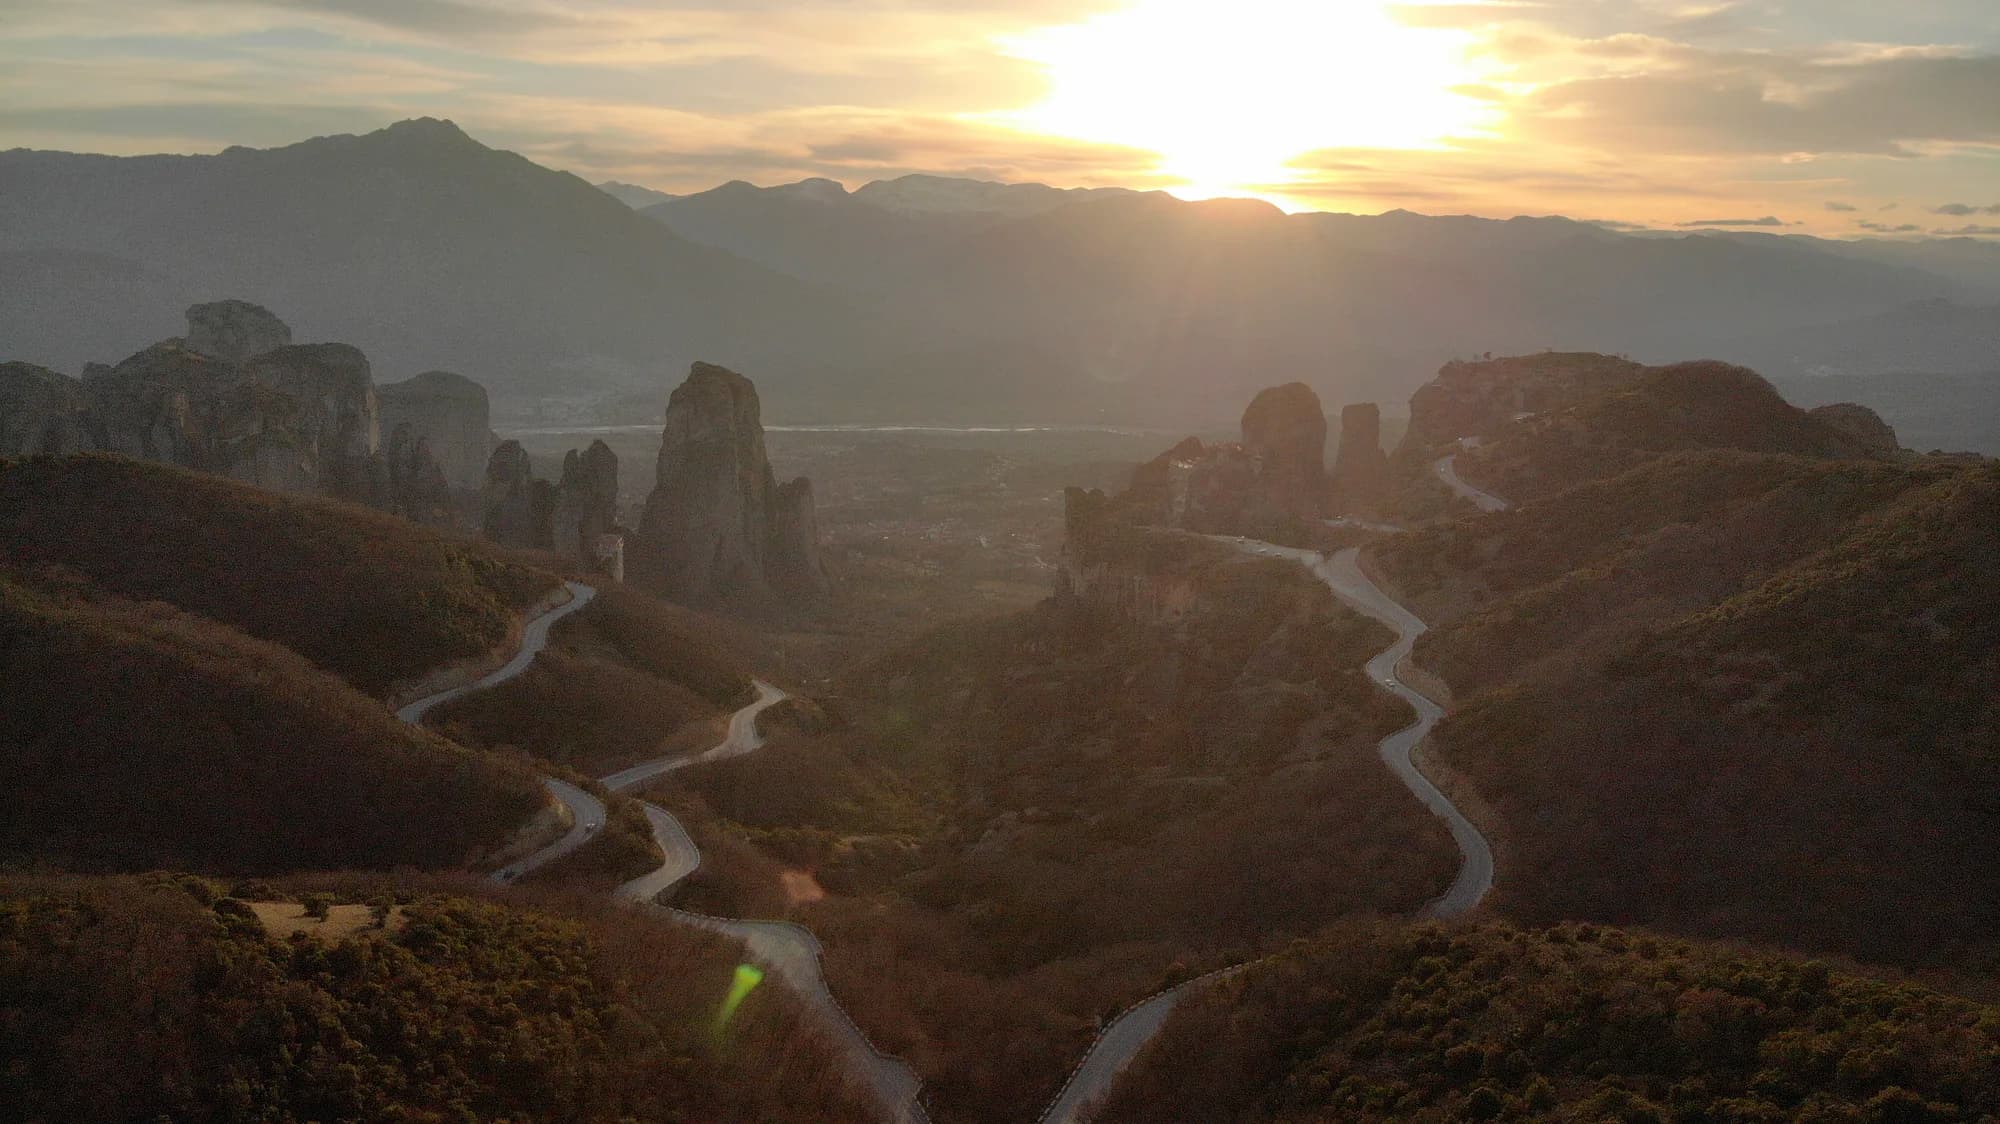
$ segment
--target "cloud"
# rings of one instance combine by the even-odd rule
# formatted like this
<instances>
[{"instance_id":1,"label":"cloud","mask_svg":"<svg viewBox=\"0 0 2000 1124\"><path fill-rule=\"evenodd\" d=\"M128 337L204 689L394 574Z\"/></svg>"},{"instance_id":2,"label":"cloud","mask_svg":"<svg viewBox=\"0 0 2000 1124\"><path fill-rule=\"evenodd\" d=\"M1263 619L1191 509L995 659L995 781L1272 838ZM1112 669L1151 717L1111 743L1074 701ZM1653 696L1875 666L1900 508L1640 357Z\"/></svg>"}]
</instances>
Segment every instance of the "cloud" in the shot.
<instances>
[{"instance_id":1,"label":"cloud","mask_svg":"<svg viewBox=\"0 0 2000 1124\"><path fill-rule=\"evenodd\" d=\"M1949 203L1930 208L1931 213L1955 217L1962 217L1978 215L2000 215L2000 204L1981 206L1958 203Z\"/></svg>"},{"instance_id":2,"label":"cloud","mask_svg":"<svg viewBox=\"0 0 2000 1124\"><path fill-rule=\"evenodd\" d=\"M1827 211L1841 213L1855 212L1859 209L1853 205L1842 202L1834 201L1830 201L1824 204Z\"/></svg>"},{"instance_id":3,"label":"cloud","mask_svg":"<svg viewBox=\"0 0 2000 1124\"><path fill-rule=\"evenodd\" d=\"M1932 235L1948 237L1969 236L2000 236L2000 226L1967 225L1956 229L1939 229L1931 231Z\"/></svg>"},{"instance_id":4,"label":"cloud","mask_svg":"<svg viewBox=\"0 0 2000 1124\"><path fill-rule=\"evenodd\" d=\"M1689 155L1756 154L1775 157L1845 154L1914 156L1927 144L2000 146L2000 63L2000 56L1929 48L1855 48L1838 45L1792 50L1709 49L1655 36L1622 34L1584 40L1522 31L1494 37L1490 50L1514 84L1528 89L1509 103L1513 135L1551 143L1635 153Z\"/></svg>"},{"instance_id":5,"label":"cloud","mask_svg":"<svg viewBox=\"0 0 2000 1124\"><path fill-rule=\"evenodd\" d=\"M1915 224L1906 224L1894 225L1874 222L1867 220L1857 220L1857 226L1861 229L1877 233L1917 233L1921 228Z\"/></svg>"},{"instance_id":6,"label":"cloud","mask_svg":"<svg viewBox=\"0 0 2000 1124\"><path fill-rule=\"evenodd\" d=\"M1791 225L1775 216L1768 215L1760 218L1750 219L1706 219L1678 222L1677 226L1685 228L1710 227L1782 227Z\"/></svg>"}]
</instances>

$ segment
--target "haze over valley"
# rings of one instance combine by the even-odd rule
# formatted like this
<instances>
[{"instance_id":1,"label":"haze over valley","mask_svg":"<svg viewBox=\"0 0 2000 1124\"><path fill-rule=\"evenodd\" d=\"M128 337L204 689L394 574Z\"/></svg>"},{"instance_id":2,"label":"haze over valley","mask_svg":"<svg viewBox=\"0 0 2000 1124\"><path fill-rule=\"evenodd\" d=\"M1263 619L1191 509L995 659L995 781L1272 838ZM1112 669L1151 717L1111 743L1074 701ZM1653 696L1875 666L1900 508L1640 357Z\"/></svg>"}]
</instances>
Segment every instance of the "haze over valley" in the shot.
<instances>
[{"instance_id":1,"label":"haze over valley","mask_svg":"<svg viewBox=\"0 0 2000 1124\"><path fill-rule=\"evenodd\" d=\"M2000 39L1980 3L1124 1L800 4L25 0L0 17L0 1118L27 1121L1437 1121L1985 1121L2000 1119L2000 213Z\"/></svg>"}]
</instances>

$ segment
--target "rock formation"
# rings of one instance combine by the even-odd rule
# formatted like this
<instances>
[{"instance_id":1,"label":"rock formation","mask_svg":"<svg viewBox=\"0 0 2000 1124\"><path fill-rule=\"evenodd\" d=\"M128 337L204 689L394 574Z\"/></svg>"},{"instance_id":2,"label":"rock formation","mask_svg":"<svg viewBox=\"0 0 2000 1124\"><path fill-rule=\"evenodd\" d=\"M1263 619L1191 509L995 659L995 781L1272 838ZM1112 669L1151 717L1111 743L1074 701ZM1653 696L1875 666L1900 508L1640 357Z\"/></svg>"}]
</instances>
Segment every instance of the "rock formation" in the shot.
<instances>
[{"instance_id":1,"label":"rock formation","mask_svg":"<svg viewBox=\"0 0 2000 1124\"><path fill-rule=\"evenodd\" d=\"M1809 410L1807 416L1852 439L1864 450L1884 458L1894 457L1902 450L1895 430L1872 409L1855 403L1836 403Z\"/></svg>"},{"instance_id":2,"label":"rock formation","mask_svg":"<svg viewBox=\"0 0 2000 1124\"><path fill-rule=\"evenodd\" d=\"M186 311L188 330L184 343L188 350L239 366L257 356L292 343L292 332L288 325L262 306L239 300L225 300L193 306Z\"/></svg>"},{"instance_id":3,"label":"rock formation","mask_svg":"<svg viewBox=\"0 0 2000 1124\"><path fill-rule=\"evenodd\" d=\"M646 504L631 565L636 579L682 601L762 600L774 593L797 599L811 598L826 587L818 553L810 484L797 480L780 493L766 453L757 393L750 380L725 368L696 362L687 380L673 392L668 405L654 488Z\"/></svg>"},{"instance_id":4,"label":"rock formation","mask_svg":"<svg viewBox=\"0 0 2000 1124\"><path fill-rule=\"evenodd\" d=\"M518 441L509 440L500 444L490 457L482 500L482 529L488 539L508 546L545 549L552 546L552 524L555 502L555 489L549 482L534 479L530 457Z\"/></svg>"},{"instance_id":5,"label":"rock formation","mask_svg":"<svg viewBox=\"0 0 2000 1124\"><path fill-rule=\"evenodd\" d=\"M382 449L391 508L398 514L420 523L442 525L450 522L453 514L451 491L443 470L432 455L427 438L415 436L407 423L395 427Z\"/></svg>"},{"instance_id":6,"label":"rock formation","mask_svg":"<svg viewBox=\"0 0 2000 1124\"><path fill-rule=\"evenodd\" d=\"M296 405L292 420L299 433L310 436L314 463L313 475L324 493L365 502L377 499L371 481L373 461L380 448L379 411L369 364L360 350L345 344L288 345L259 355L245 367L252 382L260 388L284 394Z\"/></svg>"},{"instance_id":7,"label":"rock formation","mask_svg":"<svg viewBox=\"0 0 2000 1124\"><path fill-rule=\"evenodd\" d=\"M1241 420L1242 446L1260 461L1259 482L1267 502L1279 510L1302 518L1317 519L1325 515L1326 483L1324 459L1327 424L1318 395L1302 382L1262 390L1247 408Z\"/></svg>"},{"instance_id":8,"label":"rock formation","mask_svg":"<svg viewBox=\"0 0 2000 1124\"><path fill-rule=\"evenodd\" d=\"M1207 445L1192 436L1135 471L1130 490L1118 499L1119 506L1137 512L1141 522L1211 533L1285 537L1286 526L1320 519L1327 513L1329 484L1324 468L1325 419L1316 394L1301 383L1260 392L1243 417L1243 442Z\"/></svg>"},{"instance_id":9,"label":"rock formation","mask_svg":"<svg viewBox=\"0 0 2000 1124\"><path fill-rule=\"evenodd\" d=\"M398 383L377 387L382 431L391 434L397 426L408 425L413 436L426 442L452 487L477 488L483 484L486 467L495 443L491 435L489 398L485 388L473 380L446 371L430 371Z\"/></svg>"},{"instance_id":10,"label":"rock formation","mask_svg":"<svg viewBox=\"0 0 2000 1124\"><path fill-rule=\"evenodd\" d=\"M597 555L597 542L600 537L614 533L617 527L618 461L614 452L599 439L581 453L573 449L567 454L556 492L552 531L555 548L569 557L595 562Z\"/></svg>"},{"instance_id":11,"label":"rock formation","mask_svg":"<svg viewBox=\"0 0 2000 1124\"><path fill-rule=\"evenodd\" d=\"M1385 498L1389 482L1387 457L1381 445L1380 409L1375 403L1348 404L1342 409L1340 442L1336 455L1334 481L1342 510L1350 512L1370 508Z\"/></svg>"},{"instance_id":12,"label":"rock formation","mask_svg":"<svg viewBox=\"0 0 2000 1124\"><path fill-rule=\"evenodd\" d=\"M778 487L774 499L771 524L771 548L768 561L769 577L777 588L811 596L822 596L829 592L829 581L820 561L818 551L819 533L811 481L803 476Z\"/></svg>"},{"instance_id":13,"label":"rock formation","mask_svg":"<svg viewBox=\"0 0 2000 1124\"><path fill-rule=\"evenodd\" d=\"M1517 419L1563 409L1641 379L1649 368L1628 360L1598 353L1552 353L1446 364L1432 381L1419 388L1410 398L1411 422L1396 455L1413 459L1428 458L1434 451L1467 437L1488 438L1499 436Z\"/></svg>"},{"instance_id":14,"label":"rock formation","mask_svg":"<svg viewBox=\"0 0 2000 1124\"><path fill-rule=\"evenodd\" d=\"M29 363L0 363L0 456L68 453L92 447L84 425L84 400L82 386L75 380Z\"/></svg>"},{"instance_id":15,"label":"rock formation","mask_svg":"<svg viewBox=\"0 0 2000 1124\"><path fill-rule=\"evenodd\" d=\"M289 345L290 330L267 311L239 300L194 306L188 310L188 337L155 344L113 366L90 364L80 384L21 364L9 364L0 378L0 399L7 407L0 419L0 452L103 450L216 473L275 490L325 493L369 503L385 503L386 471L379 458L379 423L367 359L346 345Z\"/></svg>"}]
</instances>

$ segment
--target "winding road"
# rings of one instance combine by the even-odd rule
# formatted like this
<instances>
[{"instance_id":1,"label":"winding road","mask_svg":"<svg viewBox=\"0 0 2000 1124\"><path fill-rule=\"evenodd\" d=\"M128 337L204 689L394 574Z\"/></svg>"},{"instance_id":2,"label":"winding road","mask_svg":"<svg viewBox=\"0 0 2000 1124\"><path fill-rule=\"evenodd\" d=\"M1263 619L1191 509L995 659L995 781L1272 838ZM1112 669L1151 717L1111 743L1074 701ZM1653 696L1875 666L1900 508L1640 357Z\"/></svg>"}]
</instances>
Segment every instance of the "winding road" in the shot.
<instances>
[{"instance_id":1,"label":"winding road","mask_svg":"<svg viewBox=\"0 0 2000 1124\"><path fill-rule=\"evenodd\" d=\"M895 1124L929 1124L918 1098L922 1083L906 1062L877 1051L829 992L821 965L822 946L807 929L792 923L732 920L696 914L657 904L658 897L700 868L700 851L681 823L662 807L640 802L664 858L660 867L618 887L619 897L679 923L710 930L742 941L750 957L776 973L817 1012L853 1071L868 1084ZM609 790L621 793L652 779L695 764L745 755L764 745L756 721L765 710L790 696L771 684L755 679L756 699L731 715L724 741L703 753L645 761L599 781ZM442 703L496 686L522 674L547 645L552 626L589 604L597 591L581 583L565 582L570 599L525 624L520 651L503 666L473 682L428 695L397 710L399 718L414 724ZM545 788L570 811L573 826L562 838L490 876L503 885L576 850L602 829L607 814L604 802L574 785L549 777Z\"/></svg>"},{"instance_id":2,"label":"winding road","mask_svg":"<svg viewBox=\"0 0 2000 1124\"><path fill-rule=\"evenodd\" d=\"M664 858L660 867L619 887L618 895L649 911L742 941L751 958L776 973L817 1011L854 1072L862 1076L892 1119L901 1124L922 1124L929 1119L917 1099L922 1083L905 1061L877 1051L832 995L824 978L821 944L810 931L794 923L716 918L660 905L656 899L700 868L701 852L680 822L670 813L649 801L641 803ZM764 681L754 681L756 700L732 714L724 741L706 752L648 761L603 778L601 783L613 791L625 791L663 775L700 763L742 756L764 745L756 721L765 710L790 696Z\"/></svg>"},{"instance_id":3,"label":"winding road","mask_svg":"<svg viewBox=\"0 0 2000 1124\"><path fill-rule=\"evenodd\" d=\"M1495 512L1509 510L1509 502L1497 496L1474 487L1463 480L1456 472L1455 463L1456 453L1444 457L1434 463L1433 470L1436 476L1456 494L1474 504L1483 512Z\"/></svg>"},{"instance_id":4,"label":"winding road","mask_svg":"<svg viewBox=\"0 0 2000 1124\"><path fill-rule=\"evenodd\" d=\"M1428 809L1445 821L1464 859L1448 889L1424 908L1422 916L1444 919L1459 916L1475 908L1493 886L1494 862L1489 842L1413 761L1412 754L1445 712L1443 707L1401 678L1399 668L1427 627L1415 614L1386 594L1360 569L1358 548L1344 549L1330 557L1316 552L1226 536L1219 540L1258 556L1289 558L1305 566L1349 606L1393 629L1398 639L1368 662L1365 671L1377 685L1409 703L1418 715L1415 723L1382 739L1378 748L1383 761ZM1106 1027L1040 1120L1046 1124L1072 1124L1087 1119L1091 1109L1162 1026L1181 997L1225 973L1180 984L1129 1009ZM1451 482L1449 456L1437 466L1441 478ZM1486 496L1501 507L1485 510L1504 510L1506 502Z\"/></svg>"},{"instance_id":5,"label":"winding road","mask_svg":"<svg viewBox=\"0 0 2000 1124\"><path fill-rule=\"evenodd\" d=\"M397 710L397 716L406 723L419 724L428 712L442 704L511 680L526 671L538 654L546 648L553 625L587 606L596 596L595 588L572 581L563 583L569 600L542 613L524 624L519 651L500 667L471 683L443 690L411 702ZM560 839L491 875L492 880L505 884L578 849L604 827L607 809L596 797L569 783L551 778L544 781L546 789L569 810L573 824Z\"/></svg>"}]
</instances>

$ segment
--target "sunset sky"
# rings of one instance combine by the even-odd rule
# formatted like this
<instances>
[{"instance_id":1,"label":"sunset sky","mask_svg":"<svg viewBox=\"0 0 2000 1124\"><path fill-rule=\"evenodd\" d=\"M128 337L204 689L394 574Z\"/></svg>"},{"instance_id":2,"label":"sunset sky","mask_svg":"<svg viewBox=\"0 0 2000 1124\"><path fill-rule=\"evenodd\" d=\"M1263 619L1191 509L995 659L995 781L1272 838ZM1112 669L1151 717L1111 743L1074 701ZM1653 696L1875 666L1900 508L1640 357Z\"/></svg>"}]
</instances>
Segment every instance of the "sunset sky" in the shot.
<instances>
[{"instance_id":1,"label":"sunset sky","mask_svg":"<svg viewBox=\"0 0 2000 1124\"><path fill-rule=\"evenodd\" d=\"M1733 225L1822 234L2000 234L2000 19L1993 0L1716 0L1498 0L1428 3L1363 0L704 0L0 0L0 145L120 153L203 152L373 129L410 115L448 116L482 141L585 176L689 192L741 177L765 185L824 175L852 185L911 172L1263 196L1291 209L1545 215L1672 228Z\"/></svg>"}]
</instances>

